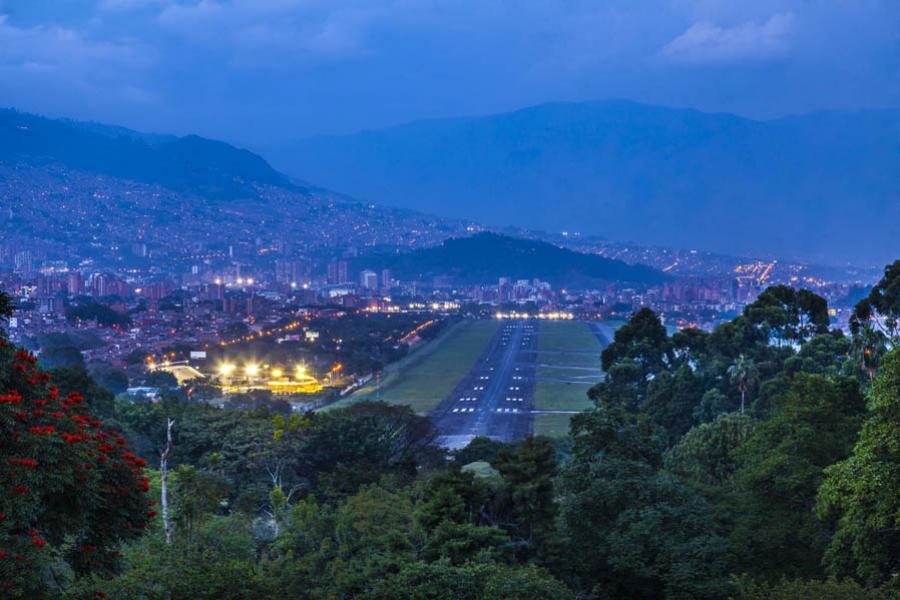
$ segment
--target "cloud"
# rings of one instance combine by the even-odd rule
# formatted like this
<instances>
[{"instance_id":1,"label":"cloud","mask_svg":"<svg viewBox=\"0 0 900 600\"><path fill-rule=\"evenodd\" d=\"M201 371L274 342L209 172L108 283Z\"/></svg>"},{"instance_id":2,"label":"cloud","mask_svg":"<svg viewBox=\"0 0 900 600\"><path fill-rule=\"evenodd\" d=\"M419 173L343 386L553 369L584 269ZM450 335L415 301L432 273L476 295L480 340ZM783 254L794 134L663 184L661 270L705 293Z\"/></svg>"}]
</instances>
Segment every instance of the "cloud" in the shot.
<instances>
[{"instance_id":1,"label":"cloud","mask_svg":"<svg viewBox=\"0 0 900 600\"><path fill-rule=\"evenodd\" d=\"M79 70L100 66L124 68L149 66L151 62L147 53L129 43L89 39L73 29L56 25L39 25L31 27L17 27L11 24L6 15L0 15L0 45L5 50L0 56L0 64L8 67L23 66L29 64L40 64L47 68L56 68L62 71Z\"/></svg>"},{"instance_id":2,"label":"cloud","mask_svg":"<svg viewBox=\"0 0 900 600\"><path fill-rule=\"evenodd\" d=\"M202 0L194 4L169 4L156 18L161 27L180 36L189 43L204 45L211 48L226 48L232 55L232 63L250 65L265 62L301 61L320 58L324 59L343 58L363 51L369 27L384 12L379 9L340 5L345 3L322 3L298 0L235 0L225 3L214 0Z\"/></svg>"},{"instance_id":3,"label":"cloud","mask_svg":"<svg viewBox=\"0 0 900 600\"><path fill-rule=\"evenodd\" d=\"M657 54L666 61L682 63L717 63L737 61L752 61L776 59L786 56L789 50L789 36L791 32L793 20L793 13L775 14L764 23L746 22L733 27L724 27L704 21L694 23L691 27L668 43Z\"/></svg>"}]
</instances>

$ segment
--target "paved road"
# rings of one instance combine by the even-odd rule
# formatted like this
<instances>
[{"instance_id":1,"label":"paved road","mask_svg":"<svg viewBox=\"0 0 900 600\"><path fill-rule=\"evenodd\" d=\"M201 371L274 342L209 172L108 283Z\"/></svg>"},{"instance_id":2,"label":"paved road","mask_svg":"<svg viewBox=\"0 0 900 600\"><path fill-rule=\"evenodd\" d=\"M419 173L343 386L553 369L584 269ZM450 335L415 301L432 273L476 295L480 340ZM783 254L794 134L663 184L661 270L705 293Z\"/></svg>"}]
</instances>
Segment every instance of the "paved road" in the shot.
<instances>
[{"instance_id":1,"label":"paved road","mask_svg":"<svg viewBox=\"0 0 900 600\"><path fill-rule=\"evenodd\" d=\"M504 441L509 441L526 437L533 432L533 402L537 340L537 322L529 319L504 322L470 372L430 415L440 433L439 442L445 447L452 449L464 447L476 436L485 436Z\"/></svg>"}]
</instances>

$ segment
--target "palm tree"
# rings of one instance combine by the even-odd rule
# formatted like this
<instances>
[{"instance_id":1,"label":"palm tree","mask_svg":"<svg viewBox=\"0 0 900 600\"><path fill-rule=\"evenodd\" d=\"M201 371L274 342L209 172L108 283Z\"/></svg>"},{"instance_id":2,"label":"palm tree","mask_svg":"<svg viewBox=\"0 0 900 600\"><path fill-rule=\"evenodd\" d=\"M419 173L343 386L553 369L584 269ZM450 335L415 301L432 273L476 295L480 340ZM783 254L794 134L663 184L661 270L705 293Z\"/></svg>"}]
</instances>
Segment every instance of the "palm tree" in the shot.
<instances>
[{"instance_id":1,"label":"palm tree","mask_svg":"<svg viewBox=\"0 0 900 600\"><path fill-rule=\"evenodd\" d=\"M729 367L727 372L731 379L732 383L736 383L741 394L741 413L744 414L746 394L749 388L752 385L758 380L758 371L753 360L742 354L739 355L734 364Z\"/></svg>"}]
</instances>

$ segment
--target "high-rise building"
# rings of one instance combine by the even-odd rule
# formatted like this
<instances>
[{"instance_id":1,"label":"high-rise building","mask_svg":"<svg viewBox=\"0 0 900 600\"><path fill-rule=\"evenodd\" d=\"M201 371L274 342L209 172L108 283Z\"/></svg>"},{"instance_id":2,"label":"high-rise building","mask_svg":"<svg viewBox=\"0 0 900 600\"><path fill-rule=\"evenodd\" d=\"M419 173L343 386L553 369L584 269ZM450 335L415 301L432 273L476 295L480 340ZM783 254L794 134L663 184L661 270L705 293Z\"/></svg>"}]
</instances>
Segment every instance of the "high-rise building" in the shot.
<instances>
[{"instance_id":1,"label":"high-rise building","mask_svg":"<svg viewBox=\"0 0 900 600\"><path fill-rule=\"evenodd\" d=\"M341 260L342 261L332 260L327 267L327 283L331 285L348 283L349 279L348 274L348 262Z\"/></svg>"},{"instance_id":2,"label":"high-rise building","mask_svg":"<svg viewBox=\"0 0 900 600\"><path fill-rule=\"evenodd\" d=\"M382 278L382 288L387 290L394 287L394 283L392 275L392 271L389 269L384 269L381 274Z\"/></svg>"},{"instance_id":3,"label":"high-rise building","mask_svg":"<svg viewBox=\"0 0 900 600\"><path fill-rule=\"evenodd\" d=\"M305 275L305 265L302 261L288 260L277 260L275 263L276 281L282 284L289 285L293 283L296 284L302 281Z\"/></svg>"},{"instance_id":4,"label":"high-rise building","mask_svg":"<svg viewBox=\"0 0 900 600\"><path fill-rule=\"evenodd\" d=\"M67 281L67 291L69 295L74 296L81 294L83 290L83 277L80 271L74 271L68 274Z\"/></svg>"},{"instance_id":5,"label":"high-rise building","mask_svg":"<svg viewBox=\"0 0 900 600\"><path fill-rule=\"evenodd\" d=\"M16 253L14 260L15 268L16 272L23 275L30 275L34 272L33 258L31 252L27 250Z\"/></svg>"},{"instance_id":6,"label":"high-rise building","mask_svg":"<svg viewBox=\"0 0 900 600\"><path fill-rule=\"evenodd\" d=\"M363 270L360 274L360 283L361 287L371 290L377 289L378 285L377 279L377 275L374 271L370 270Z\"/></svg>"}]
</instances>

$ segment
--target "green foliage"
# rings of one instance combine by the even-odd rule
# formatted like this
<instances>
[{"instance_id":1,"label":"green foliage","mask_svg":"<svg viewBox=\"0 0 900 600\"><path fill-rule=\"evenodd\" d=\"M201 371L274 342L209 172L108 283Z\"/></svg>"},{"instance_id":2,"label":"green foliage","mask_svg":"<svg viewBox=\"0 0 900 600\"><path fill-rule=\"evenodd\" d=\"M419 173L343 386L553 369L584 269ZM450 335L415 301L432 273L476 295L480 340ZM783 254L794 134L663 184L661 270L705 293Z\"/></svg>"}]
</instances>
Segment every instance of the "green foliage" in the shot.
<instances>
[{"instance_id":1,"label":"green foliage","mask_svg":"<svg viewBox=\"0 0 900 600\"><path fill-rule=\"evenodd\" d=\"M99 597L144 600L196 599L203 600L253 600L274 597L277 592L256 559L256 542L250 522L241 516L207 518L200 524L191 543L181 541L172 546L166 545L160 533L150 534L123 551L124 567L121 572L110 578L92 577L82 579L68 590L66 597L78 600Z\"/></svg>"},{"instance_id":2,"label":"green foliage","mask_svg":"<svg viewBox=\"0 0 900 600\"><path fill-rule=\"evenodd\" d=\"M99 325L115 327L128 327L132 321L128 315L119 313L112 309L107 305L94 302L87 302L76 305L66 307L65 312L67 320L71 322L79 321L96 321Z\"/></svg>"},{"instance_id":3,"label":"green foliage","mask_svg":"<svg viewBox=\"0 0 900 600\"><path fill-rule=\"evenodd\" d=\"M900 338L900 259L885 267L884 276L871 290L868 296L857 303L851 322L851 328L854 335L859 334L863 328L870 327L881 334L892 343L896 343Z\"/></svg>"},{"instance_id":4,"label":"green foliage","mask_svg":"<svg viewBox=\"0 0 900 600\"><path fill-rule=\"evenodd\" d=\"M112 393L97 384L93 378L81 367L51 369L50 374L52 379L60 389L77 392L83 396L87 405L93 414L106 418L113 416L115 411L115 399Z\"/></svg>"},{"instance_id":5,"label":"green foliage","mask_svg":"<svg viewBox=\"0 0 900 600\"><path fill-rule=\"evenodd\" d=\"M828 330L829 320L827 302L821 297L806 289L797 290L785 285L776 285L768 288L761 293L756 301L746 306L743 314L753 326L763 331L766 336L770 336L780 343L802 342L818 334L825 334Z\"/></svg>"},{"instance_id":6,"label":"green foliage","mask_svg":"<svg viewBox=\"0 0 900 600\"><path fill-rule=\"evenodd\" d=\"M59 347L51 347L42 351L40 355L40 361L43 366L49 369L60 368L77 368L84 369L84 360L80 350L73 346L61 346Z\"/></svg>"},{"instance_id":7,"label":"green foliage","mask_svg":"<svg viewBox=\"0 0 900 600\"><path fill-rule=\"evenodd\" d=\"M604 349L601 355L601 365L606 374L606 378L588 391L589 397L596 402L603 402L627 407L635 410L643 403L648 384L653 375L666 369L674 360L673 348L664 326L651 309L643 308L633 314L629 322L616 331L613 342Z\"/></svg>"},{"instance_id":8,"label":"green foliage","mask_svg":"<svg viewBox=\"0 0 900 600\"><path fill-rule=\"evenodd\" d=\"M521 558L538 558L547 565L555 561L560 541L555 529L556 509L553 478L556 473L556 450L547 440L530 437L514 450L503 450L491 464L500 473L501 483L494 501L494 519L501 523L521 552Z\"/></svg>"},{"instance_id":9,"label":"green foliage","mask_svg":"<svg viewBox=\"0 0 900 600\"><path fill-rule=\"evenodd\" d=\"M735 412L718 416L714 421L695 426L682 437L678 444L666 454L665 464L668 471L676 475L684 481L702 486L723 486L730 480L737 467L736 452L752 433L755 424L750 417Z\"/></svg>"},{"instance_id":10,"label":"green foliage","mask_svg":"<svg viewBox=\"0 0 900 600\"><path fill-rule=\"evenodd\" d=\"M691 427L695 421L694 413L703 398L703 383L688 364L682 364L672 376L667 370L661 373L650 382L642 408L642 412L647 415L649 422L665 432L669 445L678 441Z\"/></svg>"},{"instance_id":11,"label":"green foliage","mask_svg":"<svg viewBox=\"0 0 900 600\"><path fill-rule=\"evenodd\" d=\"M662 443L646 426L632 420L619 409L601 409L573 419L572 432L575 442L571 459L563 466L560 479L562 529L568 541L568 558L571 577L579 590L599 597L616 598L651 597L694 598L720 598L727 589L724 555L725 541L716 534L705 501L672 477L658 472Z\"/></svg>"},{"instance_id":12,"label":"green foliage","mask_svg":"<svg viewBox=\"0 0 900 600\"><path fill-rule=\"evenodd\" d=\"M164 389L169 388L174 388L178 387L178 382L176 377L172 374L166 371L160 370L153 370L146 375L143 380L143 385L151 387L156 387Z\"/></svg>"},{"instance_id":13,"label":"green foliage","mask_svg":"<svg viewBox=\"0 0 900 600\"><path fill-rule=\"evenodd\" d=\"M789 580L785 579L773 584L768 584L750 581L749 582L739 581L739 590L735 597L738 600L887 600L891 597L886 590L878 589L868 589L851 580L840 581L835 579L821 580Z\"/></svg>"},{"instance_id":14,"label":"green foliage","mask_svg":"<svg viewBox=\"0 0 900 600\"><path fill-rule=\"evenodd\" d=\"M900 565L900 351L895 350L888 354L868 395L868 412L850 456L825 470L826 479L819 492L818 511L823 518L838 517L837 531L829 547L826 557L829 572L839 576L854 576L872 584L888 582L893 592L900 591L896 576Z\"/></svg>"},{"instance_id":15,"label":"green foliage","mask_svg":"<svg viewBox=\"0 0 900 600\"><path fill-rule=\"evenodd\" d=\"M487 561L472 562L457 566L444 560L431 563L415 563L405 567L398 573L377 581L372 590L361 597L376 600L517 600L525 598L540 600L561 600L574 598L572 592L545 572L533 565L518 567Z\"/></svg>"},{"instance_id":16,"label":"green foliage","mask_svg":"<svg viewBox=\"0 0 900 600\"><path fill-rule=\"evenodd\" d=\"M816 519L814 509L817 490L824 478L825 467L847 456L854 442L864 404L855 379L832 380L822 376L799 373L793 379L789 392L777 399L775 411L770 419L757 425L736 454L738 468L733 476L736 490L735 524L730 536L733 552L740 557L741 568L755 577L773 581L785 576L808 578L822 576L821 560L829 533L828 525Z\"/></svg>"},{"instance_id":17,"label":"green foliage","mask_svg":"<svg viewBox=\"0 0 900 600\"><path fill-rule=\"evenodd\" d=\"M92 365L90 369L90 378L100 386L114 395L124 393L128 387L129 381L127 374L123 370L107 365Z\"/></svg>"}]
</instances>

